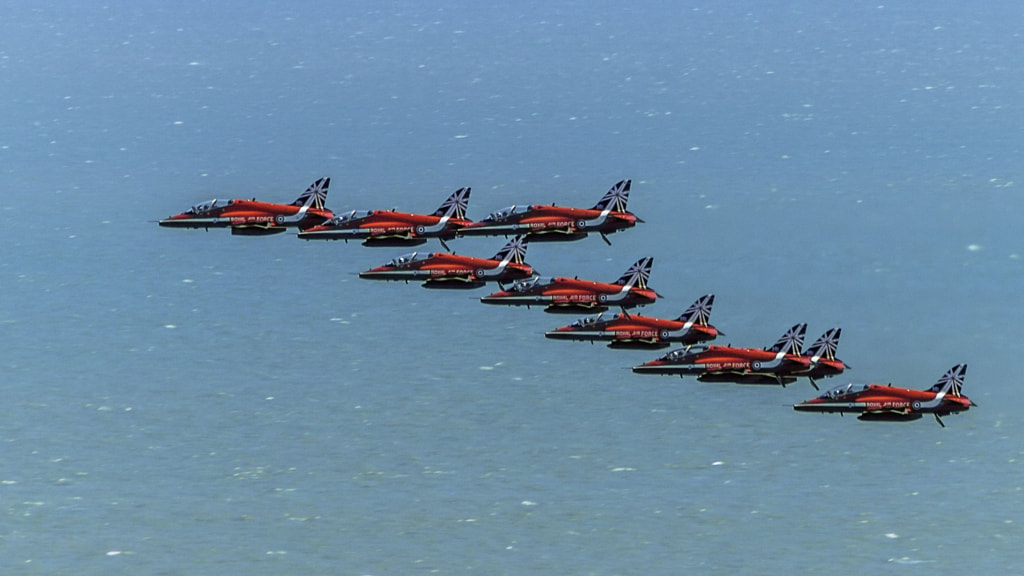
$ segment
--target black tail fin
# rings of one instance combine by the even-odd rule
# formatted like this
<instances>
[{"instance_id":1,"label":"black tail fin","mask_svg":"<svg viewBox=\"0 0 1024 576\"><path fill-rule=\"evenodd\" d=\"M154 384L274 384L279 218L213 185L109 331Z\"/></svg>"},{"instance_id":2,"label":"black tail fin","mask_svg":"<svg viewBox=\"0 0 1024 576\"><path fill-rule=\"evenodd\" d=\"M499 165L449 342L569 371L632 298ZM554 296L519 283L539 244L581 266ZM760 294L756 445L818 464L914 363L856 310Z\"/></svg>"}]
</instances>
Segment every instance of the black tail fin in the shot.
<instances>
[{"instance_id":1,"label":"black tail fin","mask_svg":"<svg viewBox=\"0 0 1024 576\"><path fill-rule=\"evenodd\" d=\"M631 180L622 180L613 186L592 209L601 211L608 210L616 212L626 212Z\"/></svg>"},{"instance_id":2,"label":"black tail fin","mask_svg":"<svg viewBox=\"0 0 1024 576\"><path fill-rule=\"evenodd\" d=\"M710 315L715 298L713 294L709 294L701 297L690 306L677 320L681 322L705 326L708 325Z\"/></svg>"},{"instance_id":3,"label":"black tail fin","mask_svg":"<svg viewBox=\"0 0 1024 576\"><path fill-rule=\"evenodd\" d=\"M615 283L619 285L628 286L635 286L640 289L646 289L653 262L653 257L646 257L640 259L629 268Z\"/></svg>"},{"instance_id":4,"label":"black tail fin","mask_svg":"<svg viewBox=\"0 0 1024 576\"><path fill-rule=\"evenodd\" d=\"M821 358L828 360L835 360L835 357L841 333L841 328L834 328L829 330L811 345L807 349L803 354L805 356L810 356L816 359Z\"/></svg>"},{"instance_id":5,"label":"black tail fin","mask_svg":"<svg viewBox=\"0 0 1024 576\"><path fill-rule=\"evenodd\" d=\"M803 345L804 337L807 326L806 324L797 324L792 327L782 336L776 342L776 343L766 350L772 352L788 354L799 354Z\"/></svg>"},{"instance_id":6,"label":"black tail fin","mask_svg":"<svg viewBox=\"0 0 1024 576\"><path fill-rule=\"evenodd\" d=\"M524 261L527 248L527 244L522 234L511 239L500 251L496 253L492 260L503 261L509 261L521 265Z\"/></svg>"},{"instance_id":7,"label":"black tail fin","mask_svg":"<svg viewBox=\"0 0 1024 576\"><path fill-rule=\"evenodd\" d=\"M294 206L304 206L308 204L311 208L323 210L330 181L330 177L325 177L317 180L304 191L292 204Z\"/></svg>"},{"instance_id":8,"label":"black tail fin","mask_svg":"<svg viewBox=\"0 0 1024 576\"><path fill-rule=\"evenodd\" d=\"M441 217L448 216L458 219L464 219L468 206L471 189L470 187L464 187L457 190L449 196L443 204L432 215Z\"/></svg>"},{"instance_id":9,"label":"black tail fin","mask_svg":"<svg viewBox=\"0 0 1024 576\"><path fill-rule=\"evenodd\" d=\"M967 364L959 364L949 369L928 391L938 393L944 393L953 396L961 396L967 368Z\"/></svg>"}]
</instances>

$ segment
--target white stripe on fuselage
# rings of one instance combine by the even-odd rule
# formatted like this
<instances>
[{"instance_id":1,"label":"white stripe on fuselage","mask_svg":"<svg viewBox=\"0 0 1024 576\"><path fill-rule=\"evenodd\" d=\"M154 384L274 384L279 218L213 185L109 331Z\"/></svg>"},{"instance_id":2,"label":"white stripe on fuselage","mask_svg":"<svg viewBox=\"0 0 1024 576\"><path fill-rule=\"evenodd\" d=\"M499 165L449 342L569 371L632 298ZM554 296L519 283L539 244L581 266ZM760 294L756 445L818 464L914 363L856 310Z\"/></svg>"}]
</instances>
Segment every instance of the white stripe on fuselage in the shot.
<instances>
[{"instance_id":1,"label":"white stripe on fuselage","mask_svg":"<svg viewBox=\"0 0 1024 576\"><path fill-rule=\"evenodd\" d=\"M413 280L428 279L432 276L429 271L411 269L394 269L392 270L368 271L363 273L364 278L371 279L398 280Z\"/></svg>"},{"instance_id":2,"label":"white stripe on fuselage","mask_svg":"<svg viewBox=\"0 0 1024 576\"><path fill-rule=\"evenodd\" d=\"M482 268L482 278L496 278L501 276L514 255L515 251L514 249L509 251L508 255L500 261L496 267L488 269L489 268Z\"/></svg>"},{"instance_id":3,"label":"white stripe on fuselage","mask_svg":"<svg viewBox=\"0 0 1024 576\"><path fill-rule=\"evenodd\" d=\"M776 368L780 366L784 357L787 354L784 350L777 353L774 359L766 363L762 363L757 370L760 371L766 369Z\"/></svg>"},{"instance_id":4,"label":"white stripe on fuselage","mask_svg":"<svg viewBox=\"0 0 1024 576\"><path fill-rule=\"evenodd\" d=\"M632 284L626 284L617 292L606 297L605 302L610 303L619 302L624 300L627 298L632 287Z\"/></svg>"},{"instance_id":5,"label":"white stripe on fuselage","mask_svg":"<svg viewBox=\"0 0 1024 576\"><path fill-rule=\"evenodd\" d=\"M443 230L451 216L450 212L449 214L444 215L439 221L438 223L432 226L424 226L424 234L431 234L439 232Z\"/></svg>"},{"instance_id":6,"label":"white stripe on fuselage","mask_svg":"<svg viewBox=\"0 0 1024 576\"><path fill-rule=\"evenodd\" d=\"M860 412L868 410L868 403L864 402L829 402L825 403L816 403L812 404L808 403L800 404L800 409L808 411L833 412ZM890 410L895 410L895 407Z\"/></svg>"},{"instance_id":7,"label":"white stripe on fuselage","mask_svg":"<svg viewBox=\"0 0 1024 576\"><path fill-rule=\"evenodd\" d=\"M312 196L296 213L290 216L282 216L279 224L285 225L291 223L296 223L301 222L304 218L310 206L310 202L312 201Z\"/></svg>"},{"instance_id":8,"label":"white stripe on fuselage","mask_svg":"<svg viewBox=\"0 0 1024 576\"><path fill-rule=\"evenodd\" d=\"M675 375L699 375L705 372L704 366L692 364L678 365L668 365L662 364L660 365L641 365L634 367L633 371L640 372L645 372Z\"/></svg>"},{"instance_id":9,"label":"white stripe on fuselage","mask_svg":"<svg viewBox=\"0 0 1024 576\"><path fill-rule=\"evenodd\" d=\"M169 226L191 227L200 228L223 226L226 227L231 225L231 218L209 217L207 218L194 218L166 219L160 222L163 224L165 223Z\"/></svg>"},{"instance_id":10,"label":"white stripe on fuselage","mask_svg":"<svg viewBox=\"0 0 1024 576\"><path fill-rule=\"evenodd\" d=\"M600 213L598 217L592 220L583 220L584 224L585 224L584 228L588 229L594 227L598 227L604 224L607 220L608 216L611 211L610 207L604 210Z\"/></svg>"},{"instance_id":11,"label":"white stripe on fuselage","mask_svg":"<svg viewBox=\"0 0 1024 576\"><path fill-rule=\"evenodd\" d=\"M616 332L610 331L568 331L558 332L556 331L551 333L565 338L585 340L602 339L613 339L617 336Z\"/></svg>"},{"instance_id":12,"label":"white stripe on fuselage","mask_svg":"<svg viewBox=\"0 0 1024 576\"><path fill-rule=\"evenodd\" d=\"M550 303L554 303L554 297L541 295L508 295L506 296L491 296L483 297L482 300L498 303L512 305L530 305Z\"/></svg>"}]
</instances>

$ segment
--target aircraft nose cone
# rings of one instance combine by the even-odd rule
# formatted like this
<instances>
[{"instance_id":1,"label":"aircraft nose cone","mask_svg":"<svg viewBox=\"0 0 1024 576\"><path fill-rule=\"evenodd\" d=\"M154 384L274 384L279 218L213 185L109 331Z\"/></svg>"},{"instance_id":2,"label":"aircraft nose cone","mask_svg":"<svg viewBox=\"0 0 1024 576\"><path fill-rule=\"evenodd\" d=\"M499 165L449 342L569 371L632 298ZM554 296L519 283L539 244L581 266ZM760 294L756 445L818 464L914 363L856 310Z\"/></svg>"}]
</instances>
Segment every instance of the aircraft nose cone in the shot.
<instances>
[{"instance_id":1,"label":"aircraft nose cone","mask_svg":"<svg viewBox=\"0 0 1024 576\"><path fill-rule=\"evenodd\" d=\"M819 398L812 398L798 403L793 405L793 409L797 411L815 411L820 412L822 408L818 405L823 401Z\"/></svg>"},{"instance_id":2,"label":"aircraft nose cone","mask_svg":"<svg viewBox=\"0 0 1024 576\"><path fill-rule=\"evenodd\" d=\"M385 270L381 268L374 268L359 273L358 276L363 279L385 279L387 276Z\"/></svg>"},{"instance_id":3,"label":"aircraft nose cone","mask_svg":"<svg viewBox=\"0 0 1024 576\"><path fill-rule=\"evenodd\" d=\"M661 370L661 363L658 361L653 361L632 367L632 373L644 374L659 373Z\"/></svg>"},{"instance_id":4,"label":"aircraft nose cone","mask_svg":"<svg viewBox=\"0 0 1024 576\"><path fill-rule=\"evenodd\" d=\"M189 228L190 221L188 217L184 215L175 215L158 221L158 226L166 227Z\"/></svg>"}]
</instances>

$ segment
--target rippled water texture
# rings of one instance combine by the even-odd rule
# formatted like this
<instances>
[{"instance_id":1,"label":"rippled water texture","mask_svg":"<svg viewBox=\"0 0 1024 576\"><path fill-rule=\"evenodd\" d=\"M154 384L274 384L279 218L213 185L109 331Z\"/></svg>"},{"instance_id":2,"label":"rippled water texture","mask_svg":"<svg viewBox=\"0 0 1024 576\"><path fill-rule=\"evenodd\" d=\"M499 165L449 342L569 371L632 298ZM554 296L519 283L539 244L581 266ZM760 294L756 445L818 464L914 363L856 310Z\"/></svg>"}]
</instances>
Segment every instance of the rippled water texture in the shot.
<instances>
[{"instance_id":1,"label":"rippled water texture","mask_svg":"<svg viewBox=\"0 0 1024 576\"><path fill-rule=\"evenodd\" d=\"M836 2L547 3L159 3L149 1L101 5L48 2L9 6L0 22L3 98L0 102L0 353L5 399L0 409L0 564L5 574L879 574L1012 574L1022 561L1021 299L1021 44L1018 4L923 6ZM790 325L807 321L809 339L836 325L844 328L838 356L854 368L822 386L857 380L926 389L953 364L969 364L964 391L980 406L956 417L899 424L793 412L791 405L816 394L810 386L737 386L632 374L628 368L658 354L547 340L541 334L574 318L478 304L486 290L448 292L360 280L355 274L408 250L272 237L232 237L226 230L162 230L153 222L214 197L289 202L321 175L332 177L328 208L431 212L455 188L472 185L469 219L512 204L541 203L590 207L619 179L633 179L629 208L647 222L611 238L531 245L526 260L541 273L613 281L642 255L655 257L650 283L665 298L642 312L673 319L703 293L717 295L711 320L734 346L769 346ZM449 243L456 252L489 257L504 238L463 238Z\"/></svg>"}]
</instances>

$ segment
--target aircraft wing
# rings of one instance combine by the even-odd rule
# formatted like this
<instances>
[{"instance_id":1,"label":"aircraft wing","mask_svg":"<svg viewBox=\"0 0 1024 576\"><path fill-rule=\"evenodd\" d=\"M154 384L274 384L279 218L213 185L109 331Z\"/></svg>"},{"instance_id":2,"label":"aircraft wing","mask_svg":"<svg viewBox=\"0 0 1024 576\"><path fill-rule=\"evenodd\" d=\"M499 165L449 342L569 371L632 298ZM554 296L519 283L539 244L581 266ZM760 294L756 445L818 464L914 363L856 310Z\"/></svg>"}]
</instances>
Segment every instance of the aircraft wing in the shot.
<instances>
[{"instance_id":1,"label":"aircraft wing","mask_svg":"<svg viewBox=\"0 0 1024 576\"><path fill-rule=\"evenodd\" d=\"M272 235L282 233L287 230L286 226L280 225L273 222L262 222L260 223L252 223L232 224L230 227L232 235L253 236L259 236Z\"/></svg>"}]
</instances>

